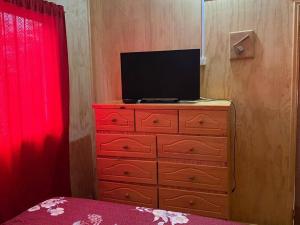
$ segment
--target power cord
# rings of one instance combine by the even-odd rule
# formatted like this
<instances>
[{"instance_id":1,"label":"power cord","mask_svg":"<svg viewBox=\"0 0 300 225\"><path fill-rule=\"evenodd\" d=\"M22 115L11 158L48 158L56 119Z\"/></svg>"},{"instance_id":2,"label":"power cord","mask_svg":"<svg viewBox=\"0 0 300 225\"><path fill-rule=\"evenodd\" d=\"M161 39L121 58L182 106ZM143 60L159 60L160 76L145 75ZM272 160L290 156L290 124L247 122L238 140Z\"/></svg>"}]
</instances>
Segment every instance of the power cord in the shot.
<instances>
[{"instance_id":1,"label":"power cord","mask_svg":"<svg viewBox=\"0 0 300 225\"><path fill-rule=\"evenodd\" d=\"M237 140L236 142L237 137L236 133L237 125L237 112L236 107L233 101L228 99L219 99L207 98L201 97L200 100L209 101L207 102L214 101L227 101L231 102L232 106L233 106L234 114L234 126L233 143L233 184L232 193L235 192L237 184L236 181L236 146Z\"/></svg>"}]
</instances>

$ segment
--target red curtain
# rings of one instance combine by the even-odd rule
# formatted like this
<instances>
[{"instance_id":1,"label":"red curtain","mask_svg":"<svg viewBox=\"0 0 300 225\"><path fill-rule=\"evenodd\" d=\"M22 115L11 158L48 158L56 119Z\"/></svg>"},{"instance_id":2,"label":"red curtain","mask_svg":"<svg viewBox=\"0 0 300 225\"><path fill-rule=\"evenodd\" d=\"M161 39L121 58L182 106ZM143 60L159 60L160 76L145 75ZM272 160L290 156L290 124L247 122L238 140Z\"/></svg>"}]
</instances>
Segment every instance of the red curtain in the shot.
<instances>
[{"instance_id":1,"label":"red curtain","mask_svg":"<svg viewBox=\"0 0 300 225\"><path fill-rule=\"evenodd\" d=\"M69 90L68 67L65 23L63 7L40 0L0 0L0 223L12 217L39 202L53 196L70 196L69 161Z\"/></svg>"}]
</instances>

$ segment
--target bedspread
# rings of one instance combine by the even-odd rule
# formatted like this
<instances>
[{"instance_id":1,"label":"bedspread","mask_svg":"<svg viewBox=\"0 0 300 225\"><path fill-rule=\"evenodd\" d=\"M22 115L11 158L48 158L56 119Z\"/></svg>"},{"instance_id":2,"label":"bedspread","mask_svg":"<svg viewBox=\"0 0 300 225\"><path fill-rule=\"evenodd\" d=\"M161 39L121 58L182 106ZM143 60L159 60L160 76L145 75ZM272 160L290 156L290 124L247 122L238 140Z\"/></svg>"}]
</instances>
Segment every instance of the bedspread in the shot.
<instances>
[{"instance_id":1,"label":"bedspread","mask_svg":"<svg viewBox=\"0 0 300 225\"><path fill-rule=\"evenodd\" d=\"M114 203L99 201L83 199L59 197L47 200L29 209L25 212L3 224L6 225L181 225L179 224L188 225L241 225L240 223L232 222L198 216L177 212L133 206Z\"/></svg>"}]
</instances>

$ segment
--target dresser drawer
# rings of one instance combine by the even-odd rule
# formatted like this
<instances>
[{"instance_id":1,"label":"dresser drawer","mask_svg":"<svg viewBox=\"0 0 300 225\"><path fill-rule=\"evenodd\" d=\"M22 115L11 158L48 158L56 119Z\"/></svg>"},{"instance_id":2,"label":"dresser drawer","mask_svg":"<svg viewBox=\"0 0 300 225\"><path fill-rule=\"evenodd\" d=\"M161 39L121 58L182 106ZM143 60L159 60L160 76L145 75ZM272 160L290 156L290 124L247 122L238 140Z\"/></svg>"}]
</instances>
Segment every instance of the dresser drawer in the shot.
<instances>
[{"instance_id":1,"label":"dresser drawer","mask_svg":"<svg viewBox=\"0 0 300 225\"><path fill-rule=\"evenodd\" d=\"M96 146L98 155L107 156L133 157L142 158L156 158L156 136L152 135L139 135L117 134L101 134L97 133L96 136Z\"/></svg>"},{"instance_id":2,"label":"dresser drawer","mask_svg":"<svg viewBox=\"0 0 300 225\"><path fill-rule=\"evenodd\" d=\"M186 134L192 134L211 135L226 136L228 133L227 129L228 127L228 111L218 111L196 110L179 110L179 133Z\"/></svg>"},{"instance_id":3,"label":"dresser drawer","mask_svg":"<svg viewBox=\"0 0 300 225\"><path fill-rule=\"evenodd\" d=\"M123 131L134 131L134 110L120 109L95 109L96 125L96 129L99 130L104 130Z\"/></svg>"},{"instance_id":4,"label":"dresser drawer","mask_svg":"<svg viewBox=\"0 0 300 225\"><path fill-rule=\"evenodd\" d=\"M226 192L228 191L228 167L222 167L201 165L188 164L168 162L159 162L158 167L158 176L159 184L168 186L185 187L198 189L213 190L221 191Z\"/></svg>"},{"instance_id":5,"label":"dresser drawer","mask_svg":"<svg viewBox=\"0 0 300 225\"><path fill-rule=\"evenodd\" d=\"M118 159L98 158L97 161L97 170L99 179L115 181L132 182L136 183L155 184L157 183L157 163L153 161L131 160Z\"/></svg>"},{"instance_id":6,"label":"dresser drawer","mask_svg":"<svg viewBox=\"0 0 300 225\"><path fill-rule=\"evenodd\" d=\"M220 218L225 219L229 219L229 199L228 195L223 194L219 194L199 192L190 191L164 188L159 188L159 207L162 209L184 212L193 214L197 214L203 216Z\"/></svg>"},{"instance_id":7,"label":"dresser drawer","mask_svg":"<svg viewBox=\"0 0 300 225\"><path fill-rule=\"evenodd\" d=\"M133 205L142 206L153 208L157 208L158 207L157 202L157 188L155 187L135 185L118 183L110 182L99 182L99 192L100 200L116 202L129 204Z\"/></svg>"},{"instance_id":8,"label":"dresser drawer","mask_svg":"<svg viewBox=\"0 0 300 225\"><path fill-rule=\"evenodd\" d=\"M137 131L148 132L169 133L177 133L178 131L178 111L176 110L136 110L136 129Z\"/></svg>"},{"instance_id":9,"label":"dresser drawer","mask_svg":"<svg viewBox=\"0 0 300 225\"><path fill-rule=\"evenodd\" d=\"M205 161L210 161L227 162L227 137L215 137L197 136L175 135L158 135L157 139L158 147L158 156L167 158L190 159Z\"/></svg>"}]
</instances>

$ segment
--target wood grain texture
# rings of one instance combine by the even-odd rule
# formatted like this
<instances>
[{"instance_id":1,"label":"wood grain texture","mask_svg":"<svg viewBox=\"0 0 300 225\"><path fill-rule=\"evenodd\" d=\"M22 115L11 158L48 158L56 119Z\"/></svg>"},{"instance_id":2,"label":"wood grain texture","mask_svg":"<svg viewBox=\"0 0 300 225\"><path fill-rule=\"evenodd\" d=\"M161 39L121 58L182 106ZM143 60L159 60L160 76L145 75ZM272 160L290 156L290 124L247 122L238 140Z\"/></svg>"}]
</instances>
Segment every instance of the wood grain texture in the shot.
<instances>
[{"instance_id":1,"label":"wood grain texture","mask_svg":"<svg viewBox=\"0 0 300 225\"><path fill-rule=\"evenodd\" d=\"M99 130L106 130L125 131L134 131L134 110L120 109L109 109L97 110L96 108L95 112L96 122L96 129Z\"/></svg>"},{"instance_id":2,"label":"wood grain texture","mask_svg":"<svg viewBox=\"0 0 300 225\"><path fill-rule=\"evenodd\" d=\"M202 96L218 98L229 98L234 101L237 111L237 138L236 161L237 187L232 199L232 219L267 225L287 225L292 224L292 214L294 194L294 153L291 128L293 123L292 116L292 91L293 85L292 75L293 11L292 0L217 0L205 2L206 16L206 48L207 64L203 71L201 79L202 83ZM254 30L257 36L256 55L254 59L231 61L229 59L230 48L229 43L229 33L241 30Z\"/></svg>"},{"instance_id":3,"label":"wood grain texture","mask_svg":"<svg viewBox=\"0 0 300 225\"><path fill-rule=\"evenodd\" d=\"M120 52L160 50L180 49L201 48L201 1L197 0L123 0L91 0L91 18L93 54L94 88L97 102L101 103L113 100L121 99Z\"/></svg>"},{"instance_id":4,"label":"wood grain texture","mask_svg":"<svg viewBox=\"0 0 300 225\"><path fill-rule=\"evenodd\" d=\"M156 149L156 136L154 135L118 134L102 134L98 133L96 136L96 147L98 156L104 156L125 157L146 158L155 159L157 154Z\"/></svg>"},{"instance_id":5,"label":"wood grain texture","mask_svg":"<svg viewBox=\"0 0 300 225\"><path fill-rule=\"evenodd\" d=\"M159 188L159 197L160 207L163 209L190 213L197 214L209 217L213 217L225 219L229 219L228 202L228 195L222 194L207 193L203 192L198 192L183 190L167 188Z\"/></svg>"},{"instance_id":6,"label":"wood grain texture","mask_svg":"<svg viewBox=\"0 0 300 225\"><path fill-rule=\"evenodd\" d=\"M91 106L93 102L92 91L92 75L90 39L90 35L89 0L51 0L57 4L63 5L65 10L68 48L70 83L70 139L73 141L90 134L93 128L93 124L92 120L93 118Z\"/></svg>"},{"instance_id":7,"label":"wood grain texture","mask_svg":"<svg viewBox=\"0 0 300 225\"><path fill-rule=\"evenodd\" d=\"M107 104L93 104L96 114L96 121L100 121L98 117L105 118L112 113L119 112L124 116L124 112L134 112L135 131L125 132L106 130L97 130L97 167L99 182L100 199L138 205L150 205L149 200L154 200L153 192L145 192L141 187L152 185L156 188L169 187L172 192L176 188L194 190L187 196L186 192L180 196L175 196L175 200L171 202L174 210L179 210L204 216L212 216L224 218L229 218L229 199L231 179L229 157L227 157L230 147L228 146L230 137L204 136L196 132L192 135L173 135L178 132L178 123L180 123L179 110L184 114L186 109L189 116L191 111L195 111L197 115L201 112L208 113L210 120L216 121L220 124L226 124L228 119L231 104L226 101L226 109L223 102L215 102L209 110L205 110L208 105L201 106L189 105L184 104L182 109L180 104L170 105L171 111L163 104L150 105L146 104L144 109L139 108L140 104L130 105L129 110L126 104L115 105ZM153 154L154 149L161 148L164 144L163 151L168 150L163 154ZM189 209L187 199L196 203L195 208ZM187 156L186 150L190 152L190 148L196 148L192 151L197 155ZM107 156L102 155L103 150L109 152ZM219 113L225 112L225 116L220 117ZM136 190L131 184L138 185ZM173 152L179 152L174 158ZM223 193L221 199L217 193ZM119 152L131 153L125 155ZM161 208L159 200L157 207ZM145 155L145 151L151 154ZM190 111L189 107L195 109ZM177 195L176 190L173 194Z\"/></svg>"},{"instance_id":8,"label":"wood grain texture","mask_svg":"<svg viewBox=\"0 0 300 225\"><path fill-rule=\"evenodd\" d=\"M95 181L90 180L90 172L94 173L95 169L95 158L92 162L90 159L94 153L94 131L93 115L91 105L93 101L92 90L92 66L90 41L90 15L89 0L49 0L64 7L66 19L67 38L68 46L69 68L70 94L70 140L71 144L70 147L71 165L73 161L75 166L71 166L71 175L72 195L79 197L87 197L94 196L95 185ZM81 167L83 171L88 171L86 179L80 171ZM92 140L87 140L88 136Z\"/></svg>"},{"instance_id":9,"label":"wood grain texture","mask_svg":"<svg viewBox=\"0 0 300 225\"><path fill-rule=\"evenodd\" d=\"M92 144L92 139L90 135L87 136L76 141L70 142L70 171L72 196L77 197L94 198L94 179L95 181L93 166L92 168L93 162L93 158L91 154Z\"/></svg>"},{"instance_id":10,"label":"wood grain texture","mask_svg":"<svg viewBox=\"0 0 300 225\"><path fill-rule=\"evenodd\" d=\"M168 104L136 104L125 104L120 100L116 100L114 101L102 104L93 104L94 109L149 109L147 110L156 109L167 110L174 109L181 110L179 109L196 110L200 108L201 106L201 110L205 110L224 111L230 111L231 105L231 101L225 100L217 100L211 101L203 100L197 101L190 103Z\"/></svg>"},{"instance_id":11,"label":"wood grain texture","mask_svg":"<svg viewBox=\"0 0 300 225\"><path fill-rule=\"evenodd\" d=\"M228 192L228 168L219 166L196 165L189 163L180 163L164 162L158 161L158 174L159 180L158 178L159 185L163 185L179 187L184 187L196 189L209 190L213 190L217 191Z\"/></svg>"},{"instance_id":12,"label":"wood grain texture","mask_svg":"<svg viewBox=\"0 0 300 225\"><path fill-rule=\"evenodd\" d=\"M127 184L120 183L106 182L102 181L100 182L99 183L99 195L101 200L116 202L147 207L156 208L158 207L157 200L157 187L151 186L147 186Z\"/></svg>"},{"instance_id":13,"label":"wood grain texture","mask_svg":"<svg viewBox=\"0 0 300 225\"><path fill-rule=\"evenodd\" d=\"M294 21L295 19L294 27L295 31L294 36L294 83L293 81L294 86L293 90L294 100L294 109L296 113L294 115L295 126L293 127L293 131L296 135L294 139L296 151L295 162L296 163L295 168L296 168L295 173L295 216L294 223L295 225L300 224L300 111L298 108L298 102L300 102L299 88L300 86L299 74L300 68L300 1L297 1L295 5L295 14Z\"/></svg>"},{"instance_id":14,"label":"wood grain texture","mask_svg":"<svg viewBox=\"0 0 300 225\"><path fill-rule=\"evenodd\" d=\"M163 158L189 159L193 160L208 161L227 162L227 153L228 151L227 146L228 144L227 137L219 137L199 136L177 135L157 135L158 157Z\"/></svg>"},{"instance_id":15,"label":"wood grain texture","mask_svg":"<svg viewBox=\"0 0 300 225\"><path fill-rule=\"evenodd\" d=\"M234 194L232 211L234 219L269 225L290 225L292 218L294 175L292 175L294 156L291 144L292 130L291 110L292 98L292 24L293 20L291 0L217 0L206 2L207 21L206 26L206 45L207 66L202 70L201 81L202 97L229 98L233 99L237 107L237 153L236 157L237 177L237 189ZM148 49L153 45L154 50L160 42L155 42L150 40L149 30L142 36L138 30L143 30L150 26L139 25L141 17L143 19L148 7L144 7L145 0L138 1L139 10L134 10L130 7L129 0L118 1L114 0L91 0L94 73L94 84L97 102L103 102L121 98L121 90L119 78L120 68L113 63L118 61L119 49L128 50ZM232 62L229 59L229 33L235 31L254 29L257 35L256 58L252 59ZM121 23L109 11L115 8L123 15ZM192 44L197 38L191 35L186 35L188 40L183 42L191 47L196 47ZM161 40L169 40L162 32L161 36L153 33L153 40L160 36ZM167 13L161 13L157 19L171 16ZM166 4L165 1L153 0L152 3ZM76 1L65 1L71 4ZM125 10L119 10L124 5ZM80 31L80 36L86 33ZM131 33L131 38L125 35ZM166 42L166 48L171 45ZM166 11L165 7L160 8Z\"/></svg>"},{"instance_id":16,"label":"wood grain texture","mask_svg":"<svg viewBox=\"0 0 300 225\"><path fill-rule=\"evenodd\" d=\"M196 110L179 110L179 133L184 134L197 134L208 135L223 136L227 136L228 130L228 122L227 120L228 116L228 112L224 111L216 111Z\"/></svg>"},{"instance_id":17,"label":"wood grain texture","mask_svg":"<svg viewBox=\"0 0 300 225\"><path fill-rule=\"evenodd\" d=\"M131 160L121 159L101 158L97 158L97 162L98 178L102 180L127 182L145 184L152 184L157 185L157 165L156 161Z\"/></svg>"},{"instance_id":18,"label":"wood grain texture","mask_svg":"<svg viewBox=\"0 0 300 225\"><path fill-rule=\"evenodd\" d=\"M178 111L174 110L135 110L135 117L136 131L141 132L148 132L173 133L178 133Z\"/></svg>"}]
</instances>

